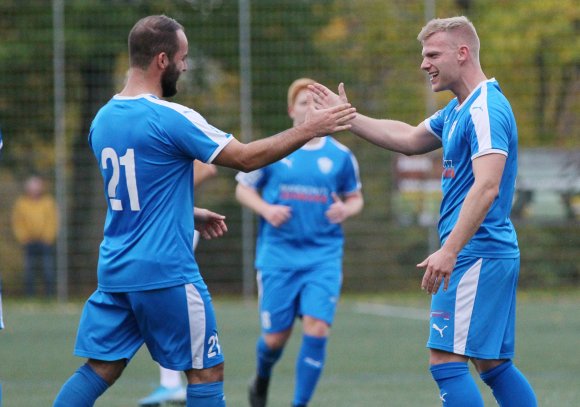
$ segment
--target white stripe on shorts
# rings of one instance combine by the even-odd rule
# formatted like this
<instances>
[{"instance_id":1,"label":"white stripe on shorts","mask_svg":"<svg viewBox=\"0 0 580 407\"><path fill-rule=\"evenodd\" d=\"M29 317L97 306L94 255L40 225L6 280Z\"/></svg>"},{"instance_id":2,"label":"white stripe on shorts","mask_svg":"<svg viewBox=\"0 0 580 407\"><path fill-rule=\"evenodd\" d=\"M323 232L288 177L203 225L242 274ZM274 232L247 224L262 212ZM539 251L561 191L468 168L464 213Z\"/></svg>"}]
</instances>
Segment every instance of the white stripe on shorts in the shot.
<instances>
[{"instance_id":1,"label":"white stripe on shorts","mask_svg":"<svg viewBox=\"0 0 580 407\"><path fill-rule=\"evenodd\" d=\"M455 328L454 337L454 344L453 353L457 354L464 355L475 300L482 262L481 258L468 269L462 277L457 287L455 309L455 319L454 324Z\"/></svg>"},{"instance_id":2,"label":"white stripe on shorts","mask_svg":"<svg viewBox=\"0 0 580 407\"><path fill-rule=\"evenodd\" d=\"M203 369L205 336L206 332L205 305L201 296L193 284L185 284L188 311L188 315L190 330L191 352L192 358L192 368L197 369Z\"/></svg>"}]
</instances>

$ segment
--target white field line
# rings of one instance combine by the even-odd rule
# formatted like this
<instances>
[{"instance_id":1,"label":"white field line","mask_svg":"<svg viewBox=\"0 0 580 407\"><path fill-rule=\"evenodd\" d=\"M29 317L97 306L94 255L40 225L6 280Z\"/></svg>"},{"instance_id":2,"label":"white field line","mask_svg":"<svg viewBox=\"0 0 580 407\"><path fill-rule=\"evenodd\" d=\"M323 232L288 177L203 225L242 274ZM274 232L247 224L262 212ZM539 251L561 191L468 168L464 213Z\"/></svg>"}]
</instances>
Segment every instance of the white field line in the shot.
<instances>
[{"instance_id":1,"label":"white field line","mask_svg":"<svg viewBox=\"0 0 580 407\"><path fill-rule=\"evenodd\" d=\"M416 308L395 306L385 304L373 303L357 302L354 306L354 310L356 313L386 317L393 317L425 321L429 320L429 310Z\"/></svg>"}]
</instances>

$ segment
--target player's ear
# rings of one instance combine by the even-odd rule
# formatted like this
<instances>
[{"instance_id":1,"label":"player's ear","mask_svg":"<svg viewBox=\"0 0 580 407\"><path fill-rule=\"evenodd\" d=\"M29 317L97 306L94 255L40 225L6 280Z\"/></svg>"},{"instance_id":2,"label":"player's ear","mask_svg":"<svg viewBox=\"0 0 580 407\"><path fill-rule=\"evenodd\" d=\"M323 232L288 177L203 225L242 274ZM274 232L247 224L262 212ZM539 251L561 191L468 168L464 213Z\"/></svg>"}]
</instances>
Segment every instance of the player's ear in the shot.
<instances>
[{"instance_id":1,"label":"player's ear","mask_svg":"<svg viewBox=\"0 0 580 407\"><path fill-rule=\"evenodd\" d=\"M155 58L157 66L160 69L166 69L169 64L169 59L166 53L164 52L160 52Z\"/></svg>"},{"instance_id":2,"label":"player's ear","mask_svg":"<svg viewBox=\"0 0 580 407\"><path fill-rule=\"evenodd\" d=\"M458 48L457 53L458 62L459 61L462 63L466 61L468 59L469 53L469 47L466 45L460 45Z\"/></svg>"}]
</instances>

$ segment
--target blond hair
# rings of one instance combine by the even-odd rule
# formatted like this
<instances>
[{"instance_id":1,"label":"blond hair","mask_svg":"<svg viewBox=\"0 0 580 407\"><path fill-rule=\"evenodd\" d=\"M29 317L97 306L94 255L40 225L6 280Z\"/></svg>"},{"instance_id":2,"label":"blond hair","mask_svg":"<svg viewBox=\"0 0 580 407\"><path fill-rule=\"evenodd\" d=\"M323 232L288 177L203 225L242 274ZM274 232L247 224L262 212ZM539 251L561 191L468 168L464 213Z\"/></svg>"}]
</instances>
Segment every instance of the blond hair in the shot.
<instances>
[{"instance_id":1,"label":"blond hair","mask_svg":"<svg viewBox=\"0 0 580 407\"><path fill-rule=\"evenodd\" d=\"M292 83L289 88L287 97L288 103L288 107L291 108L294 104L297 96L299 92L309 87L307 86L315 83L315 81L309 78L299 78Z\"/></svg>"},{"instance_id":2,"label":"blond hair","mask_svg":"<svg viewBox=\"0 0 580 407\"><path fill-rule=\"evenodd\" d=\"M454 34L455 44L456 46L467 45L474 58L479 62L479 57L480 41L473 23L465 16L454 17L441 19L432 19L424 26L418 35L417 39L422 43L437 32L445 32Z\"/></svg>"}]
</instances>

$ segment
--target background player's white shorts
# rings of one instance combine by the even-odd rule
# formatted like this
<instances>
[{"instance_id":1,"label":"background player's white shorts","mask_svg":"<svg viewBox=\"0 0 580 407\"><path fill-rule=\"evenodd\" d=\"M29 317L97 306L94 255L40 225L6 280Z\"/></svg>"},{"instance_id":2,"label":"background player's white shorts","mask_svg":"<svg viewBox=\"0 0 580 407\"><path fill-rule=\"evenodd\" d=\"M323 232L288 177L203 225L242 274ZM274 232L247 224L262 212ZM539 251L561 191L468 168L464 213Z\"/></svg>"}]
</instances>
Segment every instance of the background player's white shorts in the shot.
<instances>
[{"instance_id":1,"label":"background player's white shorts","mask_svg":"<svg viewBox=\"0 0 580 407\"><path fill-rule=\"evenodd\" d=\"M460 256L452 273L448 290L444 293L442 284L439 290L432 298L430 321L430 335L427 344L428 348L437 349L461 355L483 359L511 359L514 354L515 330L515 312L516 290L519 273L519 258L499 259L480 258Z\"/></svg>"},{"instance_id":2,"label":"background player's white shorts","mask_svg":"<svg viewBox=\"0 0 580 407\"><path fill-rule=\"evenodd\" d=\"M123 359L130 360L145 342L152 358L165 368L182 371L192 369L208 368L222 363L223 359L212 302L204 281L155 290L120 293L95 291L85 304L79 326L74 355L100 360L111 361Z\"/></svg>"}]
</instances>

